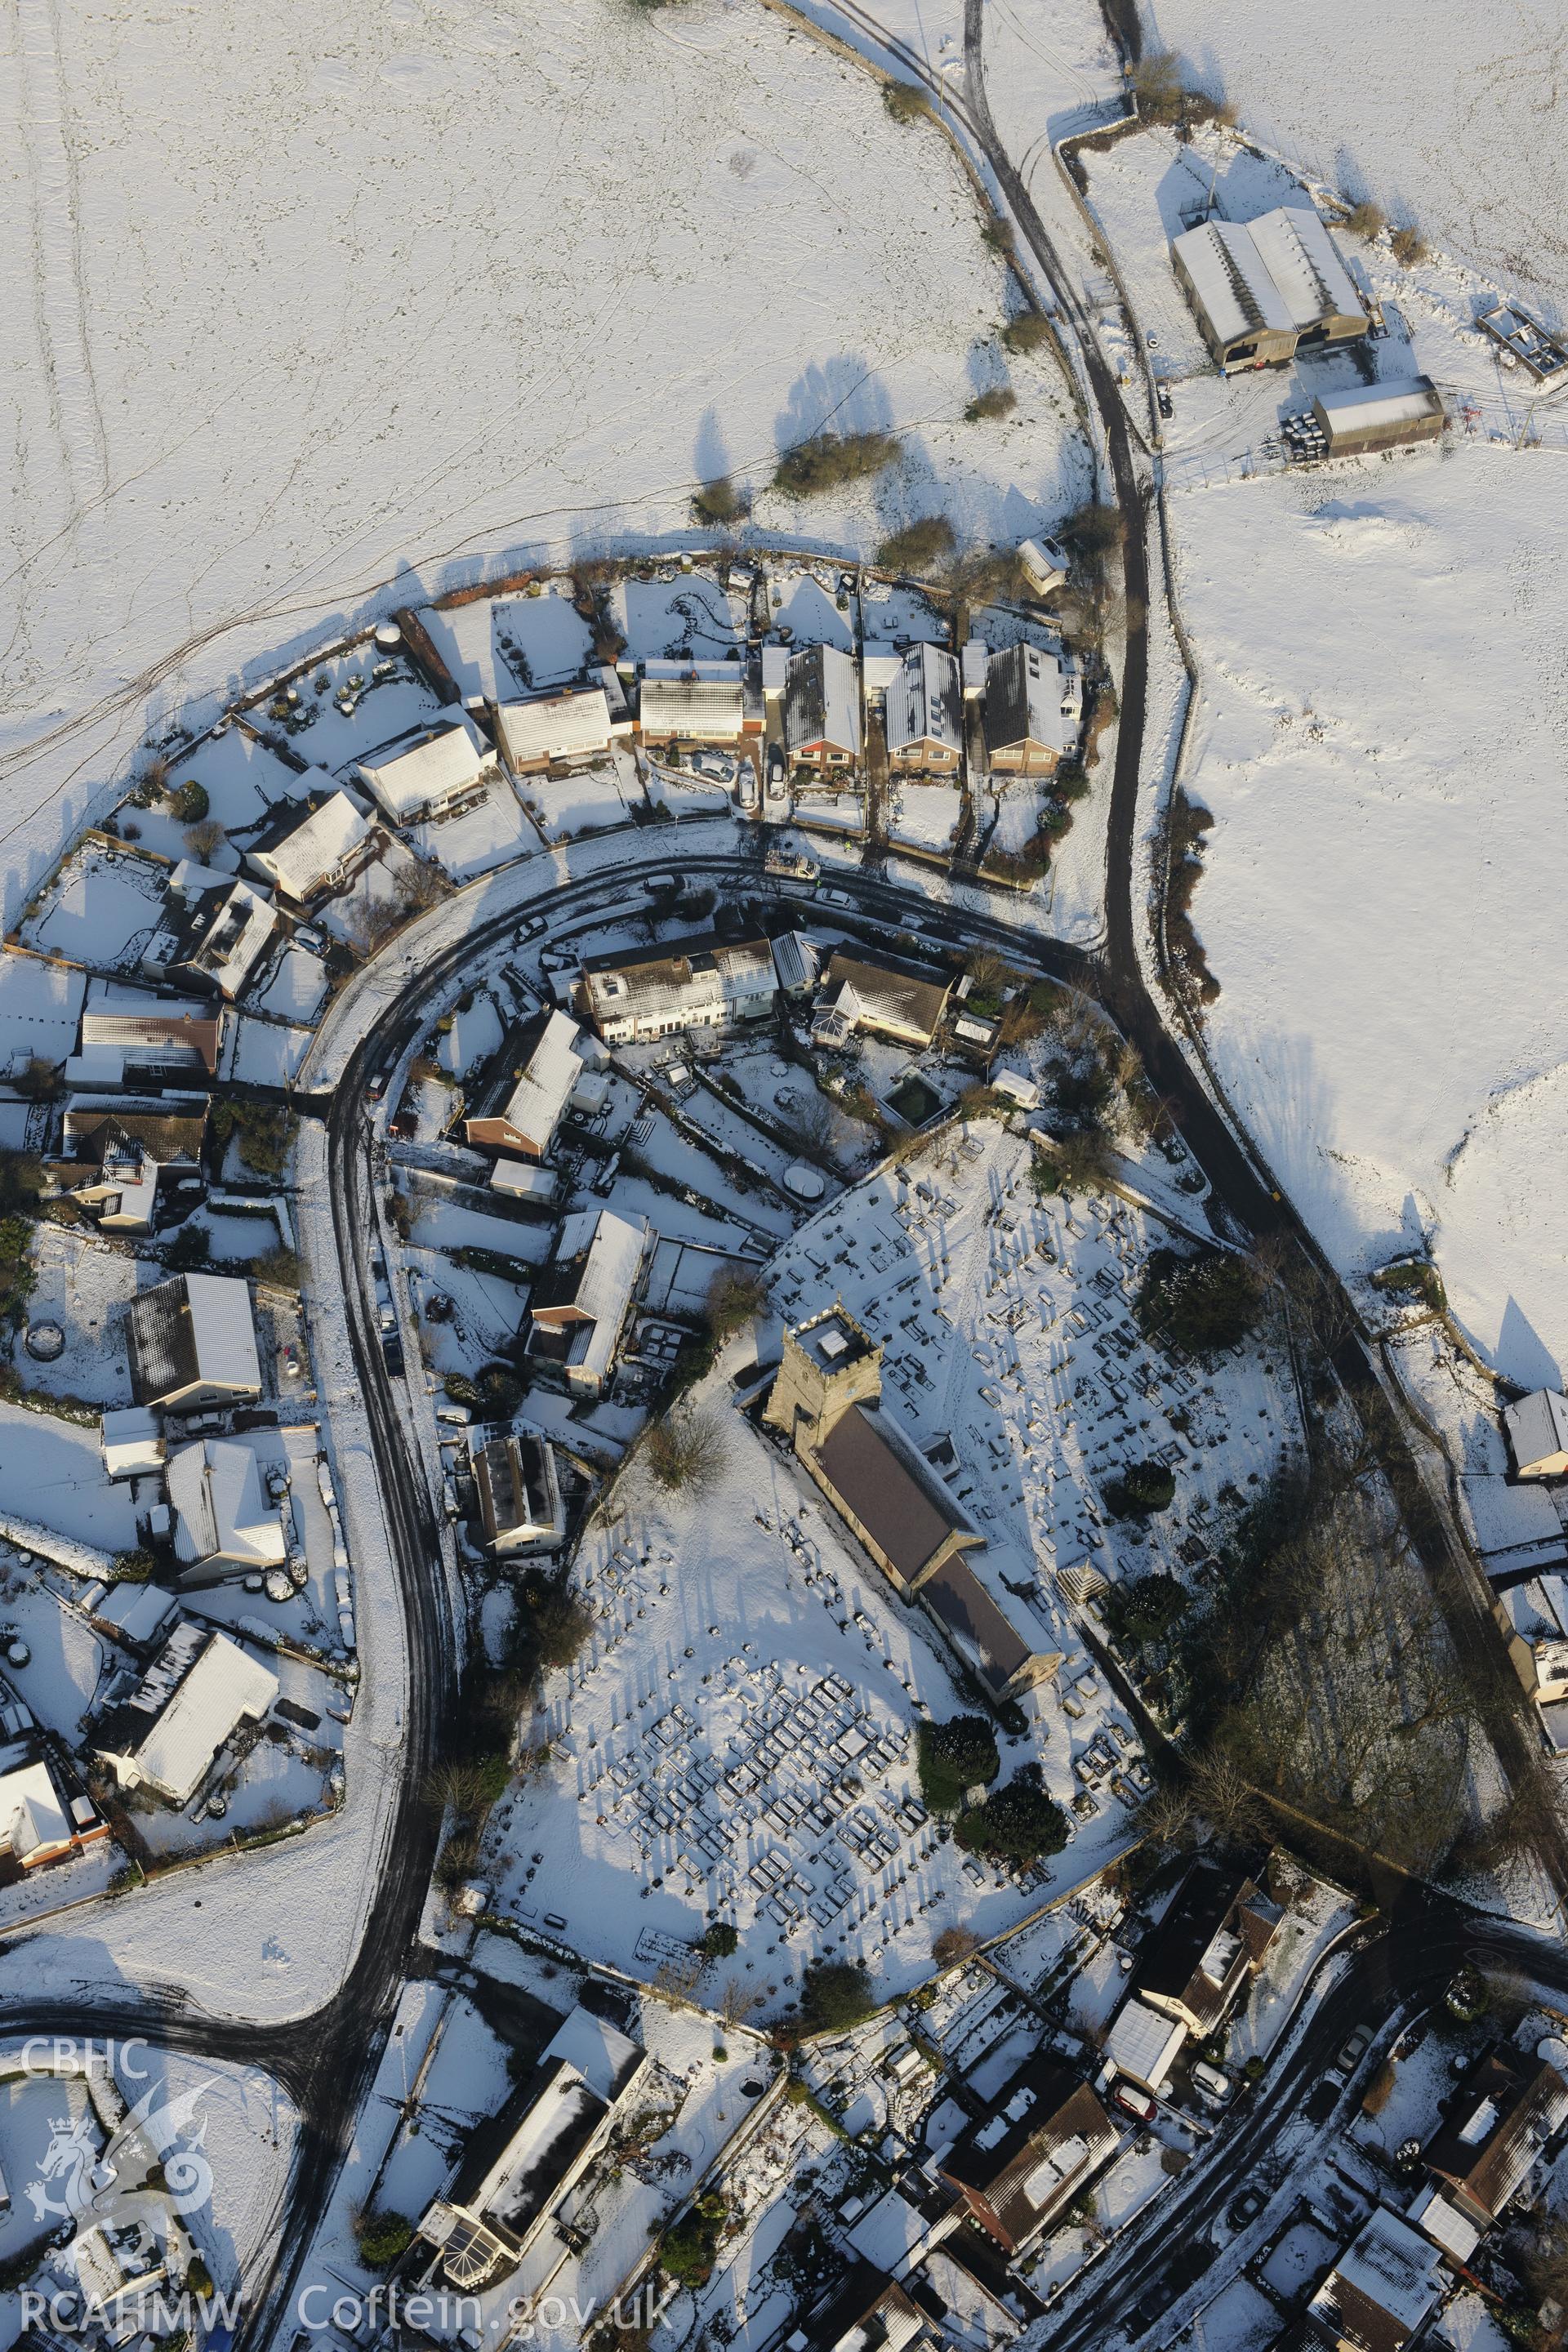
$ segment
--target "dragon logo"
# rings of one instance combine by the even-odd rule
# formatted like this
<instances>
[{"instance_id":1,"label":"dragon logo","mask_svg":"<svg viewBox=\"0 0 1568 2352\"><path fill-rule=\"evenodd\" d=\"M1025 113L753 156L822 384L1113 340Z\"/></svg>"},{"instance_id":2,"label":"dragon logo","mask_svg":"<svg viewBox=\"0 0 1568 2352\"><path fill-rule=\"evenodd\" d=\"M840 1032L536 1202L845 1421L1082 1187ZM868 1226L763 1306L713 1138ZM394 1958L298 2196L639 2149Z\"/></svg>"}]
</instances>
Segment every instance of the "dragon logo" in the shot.
<instances>
[{"instance_id":1,"label":"dragon logo","mask_svg":"<svg viewBox=\"0 0 1568 2352\"><path fill-rule=\"evenodd\" d=\"M79 2233L109 2221L120 2225L143 2214L150 2220L162 2213L189 2214L209 2202L214 2174L205 2151L207 2118L201 2103L215 2078L210 2077L154 2109L157 2089L149 2090L114 2132L101 2157L96 2153L89 2117L51 2117L51 2136L36 2179L26 2189L37 2221L70 2221Z\"/></svg>"}]
</instances>

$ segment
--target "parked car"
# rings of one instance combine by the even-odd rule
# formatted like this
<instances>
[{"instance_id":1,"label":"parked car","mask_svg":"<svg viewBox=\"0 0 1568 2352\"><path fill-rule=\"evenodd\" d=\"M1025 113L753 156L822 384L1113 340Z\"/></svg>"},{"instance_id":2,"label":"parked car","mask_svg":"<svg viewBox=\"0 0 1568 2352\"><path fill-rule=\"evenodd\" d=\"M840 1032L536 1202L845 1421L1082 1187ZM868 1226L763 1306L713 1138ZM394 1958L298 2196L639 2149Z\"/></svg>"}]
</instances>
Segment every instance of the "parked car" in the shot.
<instances>
[{"instance_id":1,"label":"parked car","mask_svg":"<svg viewBox=\"0 0 1568 2352\"><path fill-rule=\"evenodd\" d=\"M1157 388L1156 396L1159 412L1163 418L1169 419L1173 415L1173 405L1170 394L1162 386Z\"/></svg>"},{"instance_id":2,"label":"parked car","mask_svg":"<svg viewBox=\"0 0 1568 2352\"><path fill-rule=\"evenodd\" d=\"M520 946L542 934L547 927L545 918L538 915L530 918L519 927L514 934L514 943Z\"/></svg>"},{"instance_id":3,"label":"parked car","mask_svg":"<svg viewBox=\"0 0 1568 2352\"><path fill-rule=\"evenodd\" d=\"M1267 2200L1267 2192L1255 2185L1242 2190L1228 2209L1227 2219L1231 2229L1239 2231L1247 2227L1262 2210Z\"/></svg>"},{"instance_id":4,"label":"parked car","mask_svg":"<svg viewBox=\"0 0 1568 2352\"><path fill-rule=\"evenodd\" d=\"M1348 2077L1353 2072L1373 2039L1372 2028L1363 2023L1354 2028L1341 2051L1336 2063L1337 2069Z\"/></svg>"},{"instance_id":5,"label":"parked car","mask_svg":"<svg viewBox=\"0 0 1568 2352\"><path fill-rule=\"evenodd\" d=\"M831 888L819 888L818 894L825 904L844 908L853 907L854 901L850 895L841 890Z\"/></svg>"},{"instance_id":6,"label":"parked car","mask_svg":"<svg viewBox=\"0 0 1568 2352\"><path fill-rule=\"evenodd\" d=\"M1123 2079L1118 2079L1113 2093L1113 2101L1125 2112L1142 2122L1153 2121L1158 2112L1157 2103L1145 2090Z\"/></svg>"},{"instance_id":7,"label":"parked car","mask_svg":"<svg viewBox=\"0 0 1568 2352\"><path fill-rule=\"evenodd\" d=\"M1229 2077L1220 2070L1204 2062L1196 2062L1191 2068L1192 2082L1205 2104L1221 2107L1229 2100L1233 2086Z\"/></svg>"}]
</instances>

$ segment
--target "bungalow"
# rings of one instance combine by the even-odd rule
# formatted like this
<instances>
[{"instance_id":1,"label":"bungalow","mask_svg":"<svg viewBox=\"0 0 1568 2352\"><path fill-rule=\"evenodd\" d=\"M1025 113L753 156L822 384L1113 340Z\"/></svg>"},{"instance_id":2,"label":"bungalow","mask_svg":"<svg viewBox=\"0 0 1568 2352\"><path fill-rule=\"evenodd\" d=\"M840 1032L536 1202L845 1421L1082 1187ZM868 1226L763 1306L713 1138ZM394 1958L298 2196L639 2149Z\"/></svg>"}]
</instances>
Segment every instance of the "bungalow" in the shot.
<instances>
[{"instance_id":1,"label":"bungalow","mask_svg":"<svg viewBox=\"0 0 1568 2352\"><path fill-rule=\"evenodd\" d=\"M776 995L776 975L771 946L765 938L731 940L710 933L659 944L642 951L617 950L586 959L582 965L581 996L589 1018L605 1045L638 1043L691 1029L715 1029L771 1014Z\"/></svg>"},{"instance_id":2,"label":"bungalow","mask_svg":"<svg viewBox=\"0 0 1568 2352\"><path fill-rule=\"evenodd\" d=\"M396 825L411 826L442 818L479 791L496 765L496 753L484 740L465 711L458 708L445 715L446 721L409 746L357 761L356 771L388 821Z\"/></svg>"},{"instance_id":3,"label":"bungalow","mask_svg":"<svg viewBox=\"0 0 1568 2352\"><path fill-rule=\"evenodd\" d=\"M557 2229L545 2235L548 2226L608 2139L615 2125L647 2076L651 2063L645 2049L597 2015L579 2007L570 2011L504 2113L511 2126L505 2144L491 2162L484 2138L478 2138L449 2188L424 2211L417 2235L437 2251L426 2277L438 2266L449 2285L469 2295L513 2271L537 2245L540 2258L530 2267L530 2293L540 2294L570 2253L571 2239Z\"/></svg>"},{"instance_id":4,"label":"bungalow","mask_svg":"<svg viewBox=\"0 0 1568 2352\"><path fill-rule=\"evenodd\" d=\"M1495 2221L1528 2179L1542 2150L1568 2121L1568 2083L1552 2064L1506 2042L1482 2054L1463 2076L1447 2119L1422 2151L1422 2162L1460 2213L1482 2230Z\"/></svg>"},{"instance_id":5,"label":"bungalow","mask_svg":"<svg viewBox=\"0 0 1568 2352\"><path fill-rule=\"evenodd\" d=\"M240 1278L194 1273L177 1276L137 1295L126 1310L125 1328L133 1402L166 1412L257 1402L261 1393L261 1379L247 1283Z\"/></svg>"},{"instance_id":6,"label":"bungalow","mask_svg":"<svg viewBox=\"0 0 1568 2352\"><path fill-rule=\"evenodd\" d=\"M986 758L991 771L1001 774L1051 775L1071 741L1066 704L1070 695L1059 662L1051 652L1022 643L991 655L986 668L984 722Z\"/></svg>"},{"instance_id":7,"label":"bungalow","mask_svg":"<svg viewBox=\"0 0 1568 2352\"><path fill-rule=\"evenodd\" d=\"M155 981L168 980L234 1001L249 979L277 928L278 914L269 898L233 875L217 872L184 859L171 875L163 923L141 958L143 974Z\"/></svg>"},{"instance_id":8,"label":"bungalow","mask_svg":"<svg viewBox=\"0 0 1568 2352\"><path fill-rule=\"evenodd\" d=\"M551 1261L539 1271L529 1297L526 1352L533 1361L558 1366L568 1391L599 1397L608 1385L650 1244L650 1230L644 1218L626 1219L607 1211L578 1211L563 1220Z\"/></svg>"},{"instance_id":9,"label":"bungalow","mask_svg":"<svg viewBox=\"0 0 1568 2352\"><path fill-rule=\"evenodd\" d=\"M277 803L262 829L252 838L245 853L246 865L273 886L280 901L295 912L304 912L318 899L341 891L378 854L385 836L345 791L332 790L300 814L299 802L286 801Z\"/></svg>"},{"instance_id":10,"label":"bungalow","mask_svg":"<svg viewBox=\"0 0 1568 2352\"><path fill-rule=\"evenodd\" d=\"M1245 225L1213 218L1176 236L1171 247L1173 266L1221 373L1286 363L1301 349L1364 336L1371 321L1320 216L1309 206L1281 206Z\"/></svg>"},{"instance_id":11,"label":"bungalow","mask_svg":"<svg viewBox=\"0 0 1568 2352\"><path fill-rule=\"evenodd\" d=\"M64 1065L67 1081L75 1085L119 1087L129 1079L145 1084L198 1085L214 1076L229 1015L208 998L176 998L105 980L89 981L81 1016L78 1053Z\"/></svg>"},{"instance_id":12,"label":"bungalow","mask_svg":"<svg viewBox=\"0 0 1568 2352\"><path fill-rule=\"evenodd\" d=\"M476 1444L470 1438L470 1454L486 1547L500 1559L556 1549L565 1538L564 1511L552 1446L546 1439L527 1433L507 1432Z\"/></svg>"},{"instance_id":13,"label":"bungalow","mask_svg":"<svg viewBox=\"0 0 1568 2352\"><path fill-rule=\"evenodd\" d=\"M640 691L637 734L644 743L731 746L757 728L747 721L742 678L738 665L649 662L646 667Z\"/></svg>"},{"instance_id":14,"label":"bungalow","mask_svg":"<svg viewBox=\"0 0 1568 2352\"><path fill-rule=\"evenodd\" d=\"M1198 2038L1212 2034L1233 2008L1247 1979L1261 1964L1284 1916L1281 1907L1268 1897L1251 1877L1213 1857L1200 1856L1189 1868L1160 1919L1141 1945L1131 1989L1146 2006L1181 2022Z\"/></svg>"},{"instance_id":15,"label":"bungalow","mask_svg":"<svg viewBox=\"0 0 1568 2352\"><path fill-rule=\"evenodd\" d=\"M256 1452L244 1442L211 1438L177 1449L168 1459L166 1475L168 1501L174 1514L174 1544L183 1590L216 1585L234 1576L261 1573L285 1565L287 1548L279 1510L263 1496Z\"/></svg>"},{"instance_id":16,"label":"bungalow","mask_svg":"<svg viewBox=\"0 0 1568 2352\"><path fill-rule=\"evenodd\" d=\"M1306 2324L1309 2342L1331 2347L1331 2352L1400 2352L1417 2335L1443 2289L1445 2280L1437 2247L1385 2208L1376 2206L1349 2248L1339 2258L1307 2305Z\"/></svg>"},{"instance_id":17,"label":"bungalow","mask_svg":"<svg viewBox=\"0 0 1568 2352\"><path fill-rule=\"evenodd\" d=\"M820 1045L838 1045L862 1029L918 1047L930 1046L943 1015L952 984L948 979L927 969L882 959L873 961L837 951L829 960L814 1017L813 1038Z\"/></svg>"},{"instance_id":18,"label":"bungalow","mask_svg":"<svg viewBox=\"0 0 1568 2352\"><path fill-rule=\"evenodd\" d=\"M968 2216L1013 2259L1026 2253L1055 2219L1117 2151L1120 2136L1092 2087L1058 2058L1041 2053L1031 2058L996 2095L988 2113L970 2124L938 2163L942 2179L954 2189Z\"/></svg>"},{"instance_id":19,"label":"bungalow","mask_svg":"<svg viewBox=\"0 0 1568 2352\"><path fill-rule=\"evenodd\" d=\"M499 705L496 714L499 745L507 768L514 778L539 773L553 766L570 766L601 756L609 750L613 732L605 690L602 688Z\"/></svg>"},{"instance_id":20,"label":"bungalow","mask_svg":"<svg viewBox=\"0 0 1568 2352\"><path fill-rule=\"evenodd\" d=\"M1545 1389L1530 1393L1503 1410L1504 1426L1516 1475L1521 1478L1552 1478L1568 1476L1568 1399L1559 1392Z\"/></svg>"},{"instance_id":21,"label":"bungalow","mask_svg":"<svg viewBox=\"0 0 1568 2352\"><path fill-rule=\"evenodd\" d=\"M109 1835L108 1827L85 1795L68 1801L60 1793L48 1761L31 1740L23 1739L0 1749L0 1855L25 1872L63 1858Z\"/></svg>"},{"instance_id":22,"label":"bungalow","mask_svg":"<svg viewBox=\"0 0 1568 2352\"><path fill-rule=\"evenodd\" d=\"M862 735L859 684L854 659L838 648L818 644L790 655L784 700L784 728L786 754L792 766L815 768L823 772L855 767L862 755Z\"/></svg>"},{"instance_id":23,"label":"bungalow","mask_svg":"<svg viewBox=\"0 0 1568 2352\"><path fill-rule=\"evenodd\" d=\"M500 1066L492 1080L480 1091L464 1120L466 1139L473 1147L541 1160L548 1152L558 1124L584 1071L575 1045L580 1034L576 1024L559 1011L546 1009L523 1022L498 1057Z\"/></svg>"},{"instance_id":24,"label":"bungalow","mask_svg":"<svg viewBox=\"0 0 1568 2352\"><path fill-rule=\"evenodd\" d=\"M898 773L956 774L963 749L961 689L958 665L952 652L922 642L909 648L885 701L885 732L889 768Z\"/></svg>"},{"instance_id":25,"label":"bungalow","mask_svg":"<svg viewBox=\"0 0 1568 2352\"><path fill-rule=\"evenodd\" d=\"M181 1620L146 1672L113 1687L89 1734L90 1745L124 1789L146 1786L175 1806L184 1806L199 1786L216 1757L243 1722L260 1723L279 1694L279 1678L229 1637L190 1620Z\"/></svg>"}]
</instances>

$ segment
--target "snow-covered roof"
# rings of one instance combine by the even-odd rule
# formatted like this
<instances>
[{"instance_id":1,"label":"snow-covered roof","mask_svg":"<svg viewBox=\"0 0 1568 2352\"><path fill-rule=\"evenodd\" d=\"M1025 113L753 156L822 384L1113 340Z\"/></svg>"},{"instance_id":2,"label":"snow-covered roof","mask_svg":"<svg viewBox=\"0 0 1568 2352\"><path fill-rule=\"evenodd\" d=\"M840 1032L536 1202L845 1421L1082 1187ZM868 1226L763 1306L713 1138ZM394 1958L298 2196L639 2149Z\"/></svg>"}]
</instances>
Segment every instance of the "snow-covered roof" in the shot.
<instances>
[{"instance_id":1,"label":"snow-covered roof","mask_svg":"<svg viewBox=\"0 0 1568 2352\"><path fill-rule=\"evenodd\" d=\"M641 2046L599 2017L581 2008L573 2009L542 2054L541 2063L559 2059L569 2064L601 2099L613 2102L630 2072L646 2055Z\"/></svg>"},{"instance_id":2,"label":"snow-covered roof","mask_svg":"<svg viewBox=\"0 0 1568 2352\"><path fill-rule=\"evenodd\" d=\"M103 1600L91 1609L94 1618L116 1630L126 1642L134 1645L152 1642L177 1606L172 1595L154 1584L124 1580L111 1588Z\"/></svg>"},{"instance_id":3,"label":"snow-covered roof","mask_svg":"<svg viewBox=\"0 0 1568 2352\"><path fill-rule=\"evenodd\" d=\"M178 1684L133 1754L137 1773L179 1804L190 1798L216 1753L243 1719L258 1720L270 1706L279 1689L279 1677L222 1633L214 1632Z\"/></svg>"},{"instance_id":4,"label":"snow-covered roof","mask_svg":"<svg viewBox=\"0 0 1568 2352\"><path fill-rule=\"evenodd\" d=\"M20 1765L0 1775L0 1850L7 1851L23 1865L33 1859L71 1843L72 1831L46 1762L41 1759Z\"/></svg>"},{"instance_id":5,"label":"snow-covered roof","mask_svg":"<svg viewBox=\"0 0 1568 2352\"><path fill-rule=\"evenodd\" d=\"M992 655L987 666L984 704L984 734L987 751L993 756L1033 743L1059 755L1068 748L1068 730L1064 710L1064 679L1060 663L1052 652L1022 643Z\"/></svg>"},{"instance_id":6,"label":"snow-covered roof","mask_svg":"<svg viewBox=\"0 0 1568 2352\"><path fill-rule=\"evenodd\" d=\"M1396 384L1378 383L1319 394L1312 404L1321 419L1331 428L1358 433L1386 425L1417 423L1441 412L1441 400L1430 380L1420 376L1412 382Z\"/></svg>"},{"instance_id":7,"label":"snow-covered roof","mask_svg":"<svg viewBox=\"0 0 1568 2352\"><path fill-rule=\"evenodd\" d=\"M761 656L763 689L765 695L782 694L786 684L790 649L782 644L768 643L762 646Z\"/></svg>"},{"instance_id":8,"label":"snow-covered roof","mask_svg":"<svg viewBox=\"0 0 1568 2352\"><path fill-rule=\"evenodd\" d=\"M739 671L732 667L726 677L700 678L685 668L676 677L646 676L641 691L638 719L645 737L658 739L675 736L738 738L743 730L743 695Z\"/></svg>"},{"instance_id":9,"label":"snow-covered roof","mask_svg":"<svg viewBox=\"0 0 1568 2352\"><path fill-rule=\"evenodd\" d=\"M247 1286L243 1278L193 1273L184 1276L200 1377L226 1387L260 1389L260 1372Z\"/></svg>"},{"instance_id":10,"label":"snow-covered roof","mask_svg":"<svg viewBox=\"0 0 1568 2352\"><path fill-rule=\"evenodd\" d=\"M134 1406L103 1412L100 1423L100 1444L106 1473L111 1479L147 1474L162 1469L165 1457L165 1445L158 1418L149 1407Z\"/></svg>"},{"instance_id":11,"label":"snow-covered roof","mask_svg":"<svg viewBox=\"0 0 1568 2352\"><path fill-rule=\"evenodd\" d=\"M289 898L301 904L338 879L346 860L362 845L372 830L372 821L343 791L336 791L292 829L264 848L247 851L247 861L269 877Z\"/></svg>"},{"instance_id":12,"label":"snow-covered roof","mask_svg":"<svg viewBox=\"0 0 1568 2352\"><path fill-rule=\"evenodd\" d=\"M384 812L395 823L415 823L427 812L438 809L477 785L488 762L486 749L468 714L456 707L442 713L444 723L416 744L384 757L358 761L357 770Z\"/></svg>"},{"instance_id":13,"label":"snow-covered roof","mask_svg":"<svg viewBox=\"0 0 1568 2352\"><path fill-rule=\"evenodd\" d=\"M512 768L521 768L542 761L562 761L606 750L610 741L610 716L605 692L601 686L591 690L506 703L498 707L497 720L502 751Z\"/></svg>"},{"instance_id":14,"label":"snow-covered roof","mask_svg":"<svg viewBox=\"0 0 1568 2352\"><path fill-rule=\"evenodd\" d=\"M834 646L816 645L794 653L789 665L784 715L785 743L790 755L810 754L819 747L858 757L862 747L859 688L855 663L850 656Z\"/></svg>"},{"instance_id":15,"label":"snow-covered roof","mask_svg":"<svg viewBox=\"0 0 1568 2352\"><path fill-rule=\"evenodd\" d=\"M546 1200L552 1197L557 1188L557 1178L554 1171L517 1160L502 1159L496 1163L489 1179L490 1189L516 1195L531 1195Z\"/></svg>"},{"instance_id":16,"label":"snow-covered roof","mask_svg":"<svg viewBox=\"0 0 1568 2352\"><path fill-rule=\"evenodd\" d=\"M648 1226L643 1218L626 1219L607 1211L582 1210L563 1219L550 1265L538 1276L530 1302L536 1321L547 1320L571 1328L570 1365L585 1379L602 1383L610 1370L616 1347L638 1277L648 1238Z\"/></svg>"},{"instance_id":17,"label":"snow-covered roof","mask_svg":"<svg viewBox=\"0 0 1568 2352\"><path fill-rule=\"evenodd\" d=\"M1497 1475L1472 1473L1461 1477L1461 1490L1479 1550L1489 1559L1489 1574L1506 1572L1511 1566L1568 1559L1568 1538L1551 1495L1542 1484L1515 1482Z\"/></svg>"},{"instance_id":18,"label":"snow-covered roof","mask_svg":"<svg viewBox=\"0 0 1568 2352\"><path fill-rule=\"evenodd\" d=\"M1154 2089L1163 2084L1170 2065L1186 2037L1186 2026L1132 1998L1125 2002L1113 2022L1104 2042L1104 2054L1134 2081Z\"/></svg>"},{"instance_id":19,"label":"snow-covered roof","mask_svg":"<svg viewBox=\"0 0 1568 2352\"><path fill-rule=\"evenodd\" d=\"M174 1546L178 1559L195 1565L219 1556L260 1570L282 1564L287 1552L279 1514L263 1498L255 1450L241 1442L210 1439L180 1449L168 1459L166 1476L168 1498L176 1514Z\"/></svg>"},{"instance_id":20,"label":"snow-covered roof","mask_svg":"<svg viewBox=\"0 0 1568 2352\"><path fill-rule=\"evenodd\" d=\"M1333 2332L1330 2339L1373 2343L1392 2352L1420 2325L1440 2291L1443 2282L1437 2247L1381 2205L1374 2209L1353 2242L1340 2258L1309 2305L1309 2316ZM1397 2334L1379 2326L1380 2315L1394 2323Z\"/></svg>"},{"instance_id":21,"label":"snow-covered roof","mask_svg":"<svg viewBox=\"0 0 1568 2352\"><path fill-rule=\"evenodd\" d=\"M1568 1399L1557 1391L1541 1389L1504 1408L1503 1422L1517 1470L1522 1475L1548 1475L1550 1469L1568 1466Z\"/></svg>"},{"instance_id":22,"label":"snow-covered roof","mask_svg":"<svg viewBox=\"0 0 1568 2352\"><path fill-rule=\"evenodd\" d=\"M1308 207L1279 207L1246 225L1213 219L1176 236L1173 247L1219 341L1226 343L1259 330L1283 334L1298 333L1331 318L1364 316L1363 307L1319 215Z\"/></svg>"},{"instance_id":23,"label":"snow-covered roof","mask_svg":"<svg viewBox=\"0 0 1568 2352\"><path fill-rule=\"evenodd\" d=\"M1443 2194L1436 2183L1427 2184L1408 2209L1407 2218L1436 2244L1461 2263L1468 2263L1479 2242L1480 2232Z\"/></svg>"},{"instance_id":24,"label":"snow-covered roof","mask_svg":"<svg viewBox=\"0 0 1568 2352\"><path fill-rule=\"evenodd\" d=\"M933 741L957 755L961 743L961 694L958 666L951 652L924 641L909 648L887 692L885 726L888 752L894 758L921 741Z\"/></svg>"},{"instance_id":25,"label":"snow-covered roof","mask_svg":"<svg viewBox=\"0 0 1568 2352\"><path fill-rule=\"evenodd\" d=\"M147 990L95 979L89 983L80 1025L81 1059L91 1061L94 1048L105 1048L122 1064L126 1062L188 1063L211 1074L216 1071L221 1024L209 999L162 997Z\"/></svg>"},{"instance_id":26,"label":"snow-covered roof","mask_svg":"<svg viewBox=\"0 0 1568 2352\"><path fill-rule=\"evenodd\" d=\"M547 1150L562 1115L582 1075L583 1065L574 1048L578 1034L577 1024L558 1010L550 1011L542 1031L505 1102L502 1114L508 1125L531 1141L541 1156Z\"/></svg>"}]
</instances>

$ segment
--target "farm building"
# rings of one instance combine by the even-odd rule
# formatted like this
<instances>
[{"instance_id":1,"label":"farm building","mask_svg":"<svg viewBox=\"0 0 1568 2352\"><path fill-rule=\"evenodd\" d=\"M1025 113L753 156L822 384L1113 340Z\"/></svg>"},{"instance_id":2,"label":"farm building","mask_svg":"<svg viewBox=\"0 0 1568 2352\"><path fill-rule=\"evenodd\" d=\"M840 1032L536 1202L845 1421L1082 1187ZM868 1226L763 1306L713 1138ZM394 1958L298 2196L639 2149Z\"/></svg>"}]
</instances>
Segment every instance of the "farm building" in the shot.
<instances>
[{"instance_id":1,"label":"farm building","mask_svg":"<svg viewBox=\"0 0 1568 2352\"><path fill-rule=\"evenodd\" d=\"M1350 341L1365 334L1370 320L1320 216L1309 207L1281 206L1246 225L1213 218L1176 236L1171 247L1173 268L1193 308L1200 330L1222 373L1288 362L1301 348Z\"/></svg>"},{"instance_id":2,"label":"farm building","mask_svg":"<svg viewBox=\"0 0 1568 2352\"><path fill-rule=\"evenodd\" d=\"M885 695L885 730L889 768L904 773L953 773L958 768L962 748L962 700L958 665L951 652L927 642L910 647Z\"/></svg>"},{"instance_id":3,"label":"farm building","mask_svg":"<svg viewBox=\"0 0 1568 2352\"><path fill-rule=\"evenodd\" d=\"M1314 396L1310 410L1326 441L1328 456L1342 456L1372 453L1391 447L1439 439L1446 421L1440 397L1428 378L1419 376L1405 383L1377 383Z\"/></svg>"}]
</instances>

